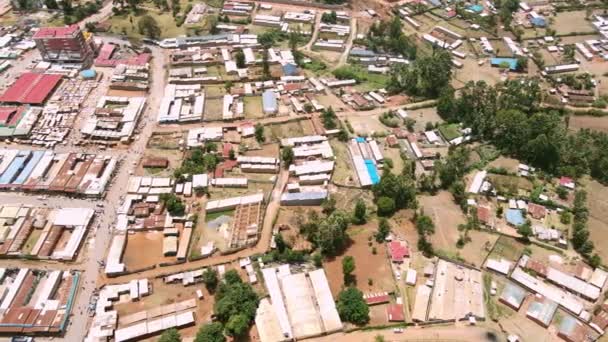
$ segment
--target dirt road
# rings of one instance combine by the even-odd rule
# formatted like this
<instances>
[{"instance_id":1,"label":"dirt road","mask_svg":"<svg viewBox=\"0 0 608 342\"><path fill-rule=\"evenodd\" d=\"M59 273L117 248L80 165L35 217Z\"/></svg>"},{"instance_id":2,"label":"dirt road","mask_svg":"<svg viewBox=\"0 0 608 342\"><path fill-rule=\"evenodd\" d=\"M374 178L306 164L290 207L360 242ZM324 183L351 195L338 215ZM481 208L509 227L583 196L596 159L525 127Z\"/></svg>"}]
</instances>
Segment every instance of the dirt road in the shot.
<instances>
[{"instance_id":1,"label":"dirt road","mask_svg":"<svg viewBox=\"0 0 608 342\"><path fill-rule=\"evenodd\" d=\"M353 341L364 342L374 342L376 336L380 335L384 337L386 342L397 341L436 342L440 341L453 342L466 342L470 341L481 342L493 342L506 341L501 333L495 332L482 327L454 326L447 326L445 327L437 327L425 328L413 327L405 329L403 333L395 334L392 329L371 331L359 331L351 333L343 333L326 336L319 338L315 338L315 342L349 342Z\"/></svg>"},{"instance_id":2,"label":"dirt road","mask_svg":"<svg viewBox=\"0 0 608 342\"><path fill-rule=\"evenodd\" d=\"M103 213L97 217L99 228L89 233L90 238L82 250L85 255L82 266L85 270L81 282L81 287L74 306L73 315L70 321L70 325L64 338L65 341L82 341L87 334L88 318L86 309L97 283L100 272L100 263L105 260L106 253L110 243L112 234L111 228L116 220L116 208L120 205L122 197L127 186L130 171L132 171L145 150L146 144L156 125L156 109L160 103L164 88L164 52L159 48L151 48L153 58L151 75L158 75L152 78L147 107L141 119L142 127L140 138L134 141L128 151L102 152L106 154L120 155L122 159L116 175L108 187L108 191L104 200L105 206Z\"/></svg>"}]
</instances>

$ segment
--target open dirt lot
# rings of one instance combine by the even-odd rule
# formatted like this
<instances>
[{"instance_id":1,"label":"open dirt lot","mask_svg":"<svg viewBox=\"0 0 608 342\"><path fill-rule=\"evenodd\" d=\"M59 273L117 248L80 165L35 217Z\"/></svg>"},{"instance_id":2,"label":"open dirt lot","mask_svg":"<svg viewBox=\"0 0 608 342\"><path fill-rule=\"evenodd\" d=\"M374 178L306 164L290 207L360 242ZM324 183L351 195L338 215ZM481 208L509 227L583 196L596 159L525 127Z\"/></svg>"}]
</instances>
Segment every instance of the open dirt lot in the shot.
<instances>
[{"instance_id":1,"label":"open dirt lot","mask_svg":"<svg viewBox=\"0 0 608 342\"><path fill-rule=\"evenodd\" d=\"M163 235L162 231L151 231L147 232L140 232L133 234L128 234L128 239L123 258L123 261L128 269L132 270L154 265L158 263L176 261L175 257L164 257L162 253L163 243ZM143 249L147 253L142 254Z\"/></svg>"},{"instance_id":2,"label":"open dirt lot","mask_svg":"<svg viewBox=\"0 0 608 342\"><path fill-rule=\"evenodd\" d=\"M586 11L582 10L580 11L573 11L557 13L553 27L558 35L566 34L576 32L587 32L594 31L594 29L590 22L585 19Z\"/></svg>"},{"instance_id":3,"label":"open dirt lot","mask_svg":"<svg viewBox=\"0 0 608 342\"><path fill-rule=\"evenodd\" d=\"M319 211L318 208L304 207L291 207L287 208L280 208L276 221L275 227L282 227L281 233L287 243L291 245L294 250L308 250L312 247L310 243L304 236L299 233L298 222L299 217L306 217L307 213L311 210Z\"/></svg>"},{"instance_id":4,"label":"open dirt lot","mask_svg":"<svg viewBox=\"0 0 608 342\"><path fill-rule=\"evenodd\" d=\"M461 249L456 248L456 243L460 235L457 225L466 223L466 219L461 210L454 202L450 192L441 191L435 196L419 196L419 203L425 214L430 216L435 224L435 234L431 237L431 241L435 249L443 252L452 257L459 257L472 264L480 266L485 257L485 253L481 253L488 242L492 246L498 237L493 234L486 233L479 231L470 231L471 242Z\"/></svg>"},{"instance_id":5,"label":"open dirt lot","mask_svg":"<svg viewBox=\"0 0 608 342\"><path fill-rule=\"evenodd\" d=\"M595 246L595 250L602 258L604 260L608 260L608 188L596 181L590 181L586 183L587 197L587 205L589 209L589 217L588 226L591 238Z\"/></svg>"},{"instance_id":6,"label":"open dirt lot","mask_svg":"<svg viewBox=\"0 0 608 342\"><path fill-rule=\"evenodd\" d=\"M324 268L327 275L332 293L335 299L343 285L342 259L349 255L354 257L356 266L354 273L356 281L356 285L363 293L384 291L391 292L395 290L395 284L387 256L385 245L379 245L373 239L373 235L377 228L377 222L370 222L365 225L350 227L348 231L352 243L343 254L332 259L324 262ZM368 280L372 278L373 284L369 285ZM376 254L372 253L374 246L376 249ZM371 247L368 239L372 238Z\"/></svg>"}]
</instances>

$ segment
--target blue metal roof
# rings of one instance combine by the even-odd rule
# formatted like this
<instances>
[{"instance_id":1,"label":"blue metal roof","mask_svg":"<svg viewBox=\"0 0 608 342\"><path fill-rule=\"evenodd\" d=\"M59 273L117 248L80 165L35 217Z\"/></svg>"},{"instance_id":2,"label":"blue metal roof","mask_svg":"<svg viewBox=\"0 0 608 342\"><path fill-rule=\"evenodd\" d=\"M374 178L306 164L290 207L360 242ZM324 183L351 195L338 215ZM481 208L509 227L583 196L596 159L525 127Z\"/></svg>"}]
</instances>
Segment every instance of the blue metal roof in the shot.
<instances>
[{"instance_id":1,"label":"blue metal roof","mask_svg":"<svg viewBox=\"0 0 608 342\"><path fill-rule=\"evenodd\" d=\"M517 70L517 68L518 62L516 58L498 58L494 57L496 58L491 58L491 65L494 66L500 66L500 64L504 63L508 63L509 65L510 70Z\"/></svg>"},{"instance_id":2,"label":"blue metal roof","mask_svg":"<svg viewBox=\"0 0 608 342\"><path fill-rule=\"evenodd\" d=\"M40 160L43 156L45 152L43 151L34 151L31 157L27 163L23 168L22 172L19 175L13 182L13 184L23 184L27 179L34 168L39 162Z\"/></svg>"},{"instance_id":3,"label":"blue metal roof","mask_svg":"<svg viewBox=\"0 0 608 342\"><path fill-rule=\"evenodd\" d=\"M288 63L284 65L282 67L284 75L289 76L293 76L297 74L297 67L296 65L291 63Z\"/></svg>"},{"instance_id":4,"label":"blue metal roof","mask_svg":"<svg viewBox=\"0 0 608 342\"><path fill-rule=\"evenodd\" d=\"M537 27L545 27L546 25L546 19L543 17L538 17L530 19L531 24Z\"/></svg>"},{"instance_id":5,"label":"blue metal roof","mask_svg":"<svg viewBox=\"0 0 608 342\"><path fill-rule=\"evenodd\" d=\"M506 215L507 222L515 226L520 226L524 224L525 220L521 211L522 210L514 209L508 209Z\"/></svg>"},{"instance_id":6,"label":"blue metal roof","mask_svg":"<svg viewBox=\"0 0 608 342\"><path fill-rule=\"evenodd\" d=\"M376 55L375 52L374 52L370 50L359 48L352 48L349 54L352 56L361 57L373 57Z\"/></svg>"},{"instance_id":7,"label":"blue metal roof","mask_svg":"<svg viewBox=\"0 0 608 342\"><path fill-rule=\"evenodd\" d=\"M276 111L277 109L277 99L275 91L267 90L262 94L263 110L266 112Z\"/></svg>"},{"instance_id":8,"label":"blue metal roof","mask_svg":"<svg viewBox=\"0 0 608 342\"><path fill-rule=\"evenodd\" d=\"M31 151L20 151L18 154L4 172L0 178L0 184L9 184L13 182L13 181L18 175L23 168L24 165L31 153Z\"/></svg>"}]
</instances>

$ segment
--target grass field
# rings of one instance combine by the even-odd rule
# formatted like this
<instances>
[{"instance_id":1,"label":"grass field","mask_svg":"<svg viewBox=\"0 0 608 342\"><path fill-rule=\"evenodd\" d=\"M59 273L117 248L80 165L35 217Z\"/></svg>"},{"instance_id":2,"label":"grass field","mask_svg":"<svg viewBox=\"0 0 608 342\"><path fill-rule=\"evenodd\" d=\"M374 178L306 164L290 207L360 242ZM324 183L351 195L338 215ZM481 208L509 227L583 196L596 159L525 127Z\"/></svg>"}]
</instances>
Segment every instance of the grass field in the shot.
<instances>
[{"instance_id":1,"label":"grass field","mask_svg":"<svg viewBox=\"0 0 608 342\"><path fill-rule=\"evenodd\" d=\"M275 141L277 142L281 139L291 137L296 137L309 135L314 134L314 130L312 124L309 120L299 120L297 121L292 121L287 123L279 124L266 125L264 130L266 141ZM260 100L260 107L261 105L261 98ZM247 107L244 108L247 110Z\"/></svg>"},{"instance_id":2,"label":"grass field","mask_svg":"<svg viewBox=\"0 0 608 342\"><path fill-rule=\"evenodd\" d=\"M455 124L447 124L439 126L439 130L442 135L446 140L450 141L457 138L461 136L459 129L459 125Z\"/></svg>"},{"instance_id":3,"label":"grass field","mask_svg":"<svg viewBox=\"0 0 608 342\"><path fill-rule=\"evenodd\" d=\"M111 24L110 32L118 34L123 34L129 37L137 38L141 38L145 37L138 31L138 20L145 15L149 15L155 19L160 27L162 28L160 38L166 38L175 37L186 34L186 30L184 26L178 28L173 17L170 12L164 12L148 10L143 10L137 15L125 14L112 16L109 20Z\"/></svg>"},{"instance_id":4,"label":"grass field","mask_svg":"<svg viewBox=\"0 0 608 342\"><path fill-rule=\"evenodd\" d=\"M524 249L524 245L513 238L508 237L504 236L500 236L496 242L493 249L488 258L492 258L497 259L503 258L507 259L511 261L516 261L520 258L522 254Z\"/></svg>"},{"instance_id":5,"label":"grass field","mask_svg":"<svg viewBox=\"0 0 608 342\"><path fill-rule=\"evenodd\" d=\"M265 117L263 110L262 101L262 96L247 96L243 98L244 106L244 112L245 118L250 119L256 119Z\"/></svg>"}]
</instances>

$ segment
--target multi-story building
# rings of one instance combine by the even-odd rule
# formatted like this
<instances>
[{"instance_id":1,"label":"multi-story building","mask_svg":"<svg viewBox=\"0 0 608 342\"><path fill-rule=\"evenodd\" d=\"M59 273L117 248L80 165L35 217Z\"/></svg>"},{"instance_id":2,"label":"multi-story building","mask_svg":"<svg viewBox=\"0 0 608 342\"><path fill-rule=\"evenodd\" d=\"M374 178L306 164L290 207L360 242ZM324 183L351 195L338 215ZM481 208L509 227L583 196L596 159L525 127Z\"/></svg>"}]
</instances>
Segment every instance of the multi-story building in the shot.
<instances>
[{"instance_id":1,"label":"multi-story building","mask_svg":"<svg viewBox=\"0 0 608 342\"><path fill-rule=\"evenodd\" d=\"M86 67L90 66L93 62L95 51L95 46L91 36L87 33L83 33L77 25L73 25L62 27L50 27L40 28L33 37L39 50L43 60L50 62L67 63L79 63Z\"/></svg>"}]
</instances>

